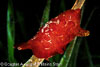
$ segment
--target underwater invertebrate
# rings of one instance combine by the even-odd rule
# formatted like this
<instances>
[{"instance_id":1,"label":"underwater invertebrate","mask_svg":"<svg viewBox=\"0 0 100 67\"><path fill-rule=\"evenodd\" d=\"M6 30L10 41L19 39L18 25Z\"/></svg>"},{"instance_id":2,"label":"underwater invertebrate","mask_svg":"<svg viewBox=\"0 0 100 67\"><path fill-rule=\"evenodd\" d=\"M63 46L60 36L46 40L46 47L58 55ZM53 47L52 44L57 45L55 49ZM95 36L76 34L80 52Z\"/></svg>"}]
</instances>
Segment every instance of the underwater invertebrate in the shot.
<instances>
[{"instance_id":1,"label":"underwater invertebrate","mask_svg":"<svg viewBox=\"0 0 100 67\"><path fill-rule=\"evenodd\" d=\"M35 61L36 60L38 59L38 61L37 60L36 63L39 62L40 63L39 59L40 61L41 58L42 60L41 63L43 60L43 59L47 59L57 54L63 54L65 49L65 48L69 42L73 40L76 36L87 36L89 35L89 31L85 30L80 27L80 16L81 18L80 14L81 10L80 10L85 0L79 0L79 3L78 0L76 0L76 1L73 7L71 7L73 8L62 13L56 17L47 22L44 26L42 26L35 36L25 43L23 43L19 46L17 47L19 51L20 50L31 49L34 55L34 56L29 59L34 59L35 57ZM29 62L33 64L34 61L30 62L29 60ZM38 67L39 65L39 64L37 65ZM27 64L26 62L25 64Z\"/></svg>"},{"instance_id":2,"label":"underwater invertebrate","mask_svg":"<svg viewBox=\"0 0 100 67\"><path fill-rule=\"evenodd\" d=\"M29 42L23 43L19 46L18 47L19 50L30 49L31 49L34 55L39 58L43 58L48 59L50 57L54 56L56 54L63 54L65 49L67 45L67 44L75 38L75 36L87 36L89 35L89 31L85 30L80 27L80 9L72 10L73 9L69 10L68 10L62 13L56 17L47 22L44 26L42 26L35 36L28 41Z\"/></svg>"}]
</instances>

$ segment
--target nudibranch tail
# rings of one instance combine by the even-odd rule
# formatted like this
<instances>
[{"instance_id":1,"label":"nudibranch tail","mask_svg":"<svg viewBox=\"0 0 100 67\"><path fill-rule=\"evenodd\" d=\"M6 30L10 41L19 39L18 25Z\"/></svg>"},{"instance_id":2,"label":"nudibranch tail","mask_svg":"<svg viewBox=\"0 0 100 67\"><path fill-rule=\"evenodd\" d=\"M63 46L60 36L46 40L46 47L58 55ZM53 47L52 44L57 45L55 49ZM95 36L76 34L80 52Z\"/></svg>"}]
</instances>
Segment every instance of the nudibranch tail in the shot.
<instances>
[{"instance_id":1,"label":"nudibranch tail","mask_svg":"<svg viewBox=\"0 0 100 67\"><path fill-rule=\"evenodd\" d=\"M26 43L22 43L21 45L20 43L18 47L14 47L17 48L19 50L21 50L30 49L30 45Z\"/></svg>"},{"instance_id":2,"label":"nudibranch tail","mask_svg":"<svg viewBox=\"0 0 100 67\"><path fill-rule=\"evenodd\" d=\"M87 30L83 30L85 29L80 28L79 33L78 31L77 36L84 37L85 36L89 36L90 34L91 33Z\"/></svg>"}]
</instances>

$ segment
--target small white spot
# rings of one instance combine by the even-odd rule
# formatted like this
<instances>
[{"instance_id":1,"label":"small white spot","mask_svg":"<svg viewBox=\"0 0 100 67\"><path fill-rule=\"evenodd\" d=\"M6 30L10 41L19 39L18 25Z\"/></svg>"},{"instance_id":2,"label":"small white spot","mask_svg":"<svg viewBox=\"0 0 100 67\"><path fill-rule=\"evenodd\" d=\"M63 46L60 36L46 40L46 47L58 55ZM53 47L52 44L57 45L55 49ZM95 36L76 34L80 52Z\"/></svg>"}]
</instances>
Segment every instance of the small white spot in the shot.
<instances>
[{"instance_id":1,"label":"small white spot","mask_svg":"<svg viewBox=\"0 0 100 67\"><path fill-rule=\"evenodd\" d=\"M52 43L51 40L48 40L49 43Z\"/></svg>"},{"instance_id":2,"label":"small white spot","mask_svg":"<svg viewBox=\"0 0 100 67\"><path fill-rule=\"evenodd\" d=\"M50 30L48 29L46 30L44 31L47 32Z\"/></svg>"},{"instance_id":3,"label":"small white spot","mask_svg":"<svg viewBox=\"0 0 100 67\"><path fill-rule=\"evenodd\" d=\"M49 33L45 33L45 35L48 35L46 36L50 37Z\"/></svg>"},{"instance_id":4,"label":"small white spot","mask_svg":"<svg viewBox=\"0 0 100 67\"><path fill-rule=\"evenodd\" d=\"M52 23L52 21L49 21L48 24Z\"/></svg>"},{"instance_id":5,"label":"small white spot","mask_svg":"<svg viewBox=\"0 0 100 67\"><path fill-rule=\"evenodd\" d=\"M47 36L50 37L50 35Z\"/></svg>"},{"instance_id":6,"label":"small white spot","mask_svg":"<svg viewBox=\"0 0 100 67\"><path fill-rule=\"evenodd\" d=\"M53 31L53 29L50 29L50 31Z\"/></svg>"},{"instance_id":7,"label":"small white spot","mask_svg":"<svg viewBox=\"0 0 100 67\"><path fill-rule=\"evenodd\" d=\"M63 35L58 36L61 37L63 37Z\"/></svg>"},{"instance_id":8,"label":"small white spot","mask_svg":"<svg viewBox=\"0 0 100 67\"><path fill-rule=\"evenodd\" d=\"M31 40L38 38L37 37L37 36L34 36Z\"/></svg>"},{"instance_id":9,"label":"small white spot","mask_svg":"<svg viewBox=\"0 0 100 67\"><path fill-rule=\"evenodd\" d=\"M60 20L56 20L58 21L54 21L53 23L58 24L60 23Z\"/></svg>"},{"instance_id":10,"label":"small white spot","mask_svg":"<svg viewBox=\"0 0 100 67\"><path fill-rule=\"evenodd\" d=\"M49 33L45 33L45 35L49 35Z\"/></svg>"},{"instance_id":11,"label":"small white spot","mask_svg":"<svg viewBox=\"0 0 100 67\"><path fill-rule=\"evenodd\" d=\"M71 20L71 15L70 18Z\"/></svg>"},{"instance_id":12,"label":"small white spot","mask_svg":"<svg viewBox=\"0 0 100 67\"><path fill-rule=\"evenodd\" d=\"M66 27L68 22L66 21L65 25L64 26Z\"/></svg>"},{"instance_id":13,"label":"small white spot","mask_svg":"<svg viewBox=\"0 0 100 67\"><path fill-rule=\"evenodd\" d=\"M57 20L57 24L61 23L59 22L61 21Z\"/></svg>"},{"instance_id":14,"label":"small white spot","mask_svg":"<svg viewBox=\"0 0 100 67\"><path fill-rule=\"evenodd\" d=\"M30 40L35 40L33 38Z\"/></svg>"},{"instance_id":15,"label":"small white spot","mask_svg":"<svg viewBox=\"0 0 100 67\"><path fill-rule=\"evenodd\" d=\"M49 27L48 23L47 25L46 23L45 26L43 28Z\"/></svg>"},{"instance_id":16,"label":"small white spot","mask_svg":"<svg viewBox=\"0 0 100 67\"><path fill-rule=\"evenodd\" d=\"M62 15L65 16L65 14Z\"/></svg>"},{"instance_id":17,"label":"small white spot","mask_svg":"<svg viewBox=\"0 0 100 67\"><path fill-rule=\"evenodd\" d=\"M44 32L44 28L40 30L42 31L41 32L43 33Z\"/></svg>"},{"instance_id":18,"label":"small white spot","mask_svg":"<svg viewBox=\"0 0 100 67\"><path fill-rule=\"evenodd\" d=\"M42 34L43 33L45 28L50 26L48 24L44 24L46 25L41 29Z\"/></svg>"},{"instance_id":19,"label":"small white spot","mask_svg":"<svg viewBox=\"0 0 100 67\"><path fill-rule=\"evenodd\" d=\"M51 23L52 23L52 21L48 22Z\"/></svg>"},{"instance_id":20,"label":"small white spot","mask_svg":"<svg viewBox=\"0 0 100 67\"><path fill-rule=\"evenodd\" d=\"M22 48L20 47L16 48L19 50L22 50Z\"/></svg>"},{"instance_id":21,"label":"small white spot","mask_svg":"<svg viewBox=\"0 0 100 67\"><path fill-rule=\"evenodd\" d=\"M55 17L57 20L58 17L59 16Z\"/></svg>"},{"instance_id":22,"label":"small white spot","mask_svg":"<svg viewBox=\"0 0 100 67\"><path fill-rule=\"evenodd\" d=\"M45 48L45 50L49 50L51 48Z\"/></svg>"},{"instance_id":23,"label":"small white spot","mask_svg":"<svg viewBox=\"0 0 100 67\"><path fill-rule=\"evenodd\" d=\"M67 21L73 21L71 19Z\"/></svg>"}]
</instances>

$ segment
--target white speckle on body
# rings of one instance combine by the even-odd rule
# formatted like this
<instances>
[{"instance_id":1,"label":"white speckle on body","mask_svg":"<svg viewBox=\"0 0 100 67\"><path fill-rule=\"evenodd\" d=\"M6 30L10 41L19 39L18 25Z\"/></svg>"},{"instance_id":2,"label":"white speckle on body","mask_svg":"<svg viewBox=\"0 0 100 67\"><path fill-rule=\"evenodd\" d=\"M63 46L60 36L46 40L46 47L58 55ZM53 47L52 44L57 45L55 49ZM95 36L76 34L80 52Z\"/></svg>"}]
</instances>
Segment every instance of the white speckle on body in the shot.
<instances>
[{"instance_id":1,"label":"white speckle on body","mask_svg":"<svg viewBox=\"0 0 100 67\"><path fill-rule=\"evenodd\" d=\"M71 15L70 18L71 20Z\"/></svg>"},{"instance_id":2,"label":"white speckle on body","mask_svg":"<svg viewBox=\"0 0 100 67\"><path fill-rule=\"evenodd\" d=\"M59 18L57 21L50 21L46 24L56 23L54 24L59 24L60 22Z\"/></svg>"},{"instance_id":3,"label":"white speckle on body","mask_svg":"<svg viewBox=\"0 0 100 67\"><path fill-rule=\"evenodd\" d=\"M63 35L58 36L61 37L63 37Z\"/></svg>"},{"instance_id":4,"label":"white speckle on body","mask_svg":"<svg viewBox=\"0 0 100 67\"><path fill-rule=\"evenodd\" d=\"M53 23L58 24L60 23L60 20L56 20L58 21L54 21Z\"/></svg>"},{"instance_id":5,"label":"white speckle on body","mask_svg":"<svg viewBox=\"0 0 100 67\"><path fill-rule=\"evenodd\" d=\"M33 38L30 40L35 40Z\"/></svg>"},{"instance_id":6,"label":"white speckle on body","mask_svg":"<svg viewBox=\"0 0 100 67\"><path fill-rule=\"evenodd\" d=\"M46 29L45 32L48 32L49 30L52 31L54 30L52 29Z\"/></svg>"},{"instance_id":7,"label":"white speckle on body","mask_svg":"<svg viewBox=\"0 0 100 67\"><path fill-rule=\"evenodd\" d=\"M50 31L53 31L53 29L50 29Z\"/></svg>"},{"instance_id":8,"label":"white speckle on body","mask_svg":"<svg viewBox=\"0 0 100 67\"><path fill-rule=\"evenodd\" d=\"M62 15L65 16L65 14Z\"/></svg>"},{"instance_id":9,"label":"white speckle on body","mask_svg":"<svg viewBox=\"0 0 100 67\"><path fill-rule=\"evenodd\" d=\"M49 50L51 48L45 48L45 50Z\"/></svg>"},{"instance_id":10,"label":"white speckle on body","mask_svg":"<svg viewBox=\"0 0 100 67\"><path fill-rule=\"evenodd\" d=\"M45 35L48 35L46 36L50 37L49 33L45 33Z\"/></svg>"},{"instance_id":11,"label":"white speckle on body","mask_svg":"<svg viewBox=\"0 0 100 67\"><path fill-rule=\"evenodd\" d=\"M48 40L49 43L52 43L51 40Z\"/></svg>"},{"instance_id":12,"label":"white speckle on body","mask_svg":"<svg viewBox=\"0 0 100 67\"><path fill-rule=\"evenodd\" d=\"M49 27L48 23L47 25L46 23L45 26L43 28Z\"/></svg>"},{"instance_id":13,"label":"white speckle on body","mask_svg":"<svg viewBox=\"0 0 100 67\"><path fill-rule=\"evenodd\" d=\"M66 21L65 25L64 26L66 27L68 22Z\"/></svg>"},{"instance_id":14,"label":"white speckle on body","mask_svg":"<svg viewBox=\"0 0 100 67\"><path fill-rule=\"evenodd\" d=\"M59 16L55 17L57 20L58 17Z\"/></svg>"},{"instance_id":15,"label":"white speckle on body","mask_svg":"<svg viewBox=\"0 0 100 67\"><path fill-rule=\"evenodd\" d=\"M67 21L73 21L71 19Z\"/></svg>"},{"instance_id":16,"label":"white speckle on body","mask_svg":"<svg viewBox=\"0 0 100 67\"><path fill-rule=\"evenodd\" d=\"M49 30L50 29L46 29L45 32L48 32Z\"/></svg>"},{"instance_id":17,"label":"white speckle on body","mask_svg":"<svg viewBox=\"0 0 100 67\"><path fill-rule=\"evenodd\" d=\"M60 20L57 20L57 24L61 23L60 22Z\"/></svg>"},{"instance_id":18,"label":"white speckle on body","mask_svg":"<svg viewBox=\"0 0 100 67\"><path fill-rule=\"evenodd\" d=\"M44 32L44 28L40 31L43 33Z\"/></svg>"},{"instance_id":19,"label":"white speckle on body","mask_svg":"<svg viewBox=\"0 0 100 67\"><path fill-rule=\"evenodd\" d=\"M45 33L45 35L49 35L49 33Z\"/></svg>"},{"instance_id":20,"label":"white speckle on body","mask_svg":"<svg viewBox=\"0 0 100 67\"><path fill-rule=\"evenodd\" d=\"M33 40L37 38L37 36L35 36L30 40Z\"/></svg>"},{"instance_id":21,"label":"white speckle on body","mask_svg":"<svg viewBox=\"0 0 100 67\"><path fill-rule=\"evenodd\" d=\"M44 24L46 25L41 29L42 34L43 33L45 28L50 26L48 24Z\"/></svg>"},{"instance_id":22,"label":"white speckle on body","mask_svg":"<svg viewBox=\"0 0 100 67\"><path fill-rule=\"evenodd\" d=\"M52 21L49 21L48 24L52 23Z\"/></svg>"}]
</instances>

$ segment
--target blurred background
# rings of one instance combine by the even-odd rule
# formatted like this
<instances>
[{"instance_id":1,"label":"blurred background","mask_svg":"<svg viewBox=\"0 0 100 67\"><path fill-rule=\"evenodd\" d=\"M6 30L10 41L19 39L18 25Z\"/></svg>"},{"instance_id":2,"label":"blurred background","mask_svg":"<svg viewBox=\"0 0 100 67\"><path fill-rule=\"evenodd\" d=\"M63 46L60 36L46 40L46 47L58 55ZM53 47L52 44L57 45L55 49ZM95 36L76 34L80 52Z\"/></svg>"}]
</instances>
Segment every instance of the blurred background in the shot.
<instances>
[{"instance_id":1,"label":"blurred background","mask_svg":"<svg viewBox=\"0 0 100 67\"><path fill-rule=\"evenodd\" d=\"M12 62L21 63L25 63L32 55L32 51L30 50L18 51L18 50L13 48L13 47L15 44L19 44L27 41L34 36L39 29L40 25L43 20L42 18L43 16L44 11L46 6L48 6L47 3L48 0L33 0L35 1L29 0L7 0L2 0L4 1L0 1L0 54L0 62L5 62L14 63ZM100 40L100 33L99 35L100 28L99 30L100 22L100 11L99 2L96 0L94 1L90 0L86 0L84 5L82 9L81 27L85 28L90 31L90 36L81 38L78 38L79 44L81 44L77 47L75 47L76 49L78 48L78 50L73 50L76 51L77 51L77 57L76 54L72 54L72 56L76 56L74 64L76 65L74 66L70 66L70 64L67 66L70 67L100 67L100 46L99 48ZM48 20L51 20L49 19L53 18L58 15L62 12L66 10L71 9L75 1L76 0L51 0L50 6L48 7L50 7L47 11ZM63 55L59 55L50 59L50 61L44 61L44 63L56 62L60 62L61 59ZM78 44L74 45L76 46ZM49 9L49 13L48 11ZM70 63L72 62L68 62ZM48 67L50 67L49 65ZM52 65L51 67L53 67Z\"/></svg>"}]
</instances>

